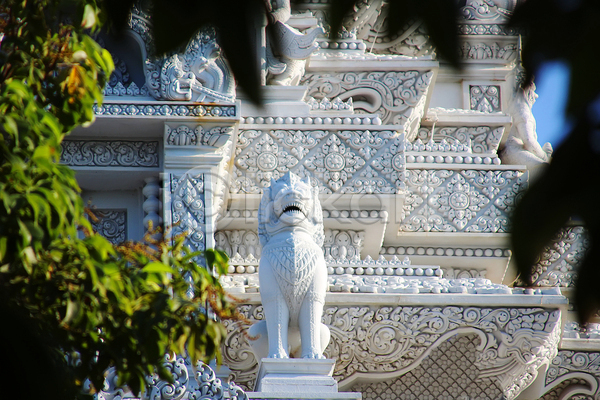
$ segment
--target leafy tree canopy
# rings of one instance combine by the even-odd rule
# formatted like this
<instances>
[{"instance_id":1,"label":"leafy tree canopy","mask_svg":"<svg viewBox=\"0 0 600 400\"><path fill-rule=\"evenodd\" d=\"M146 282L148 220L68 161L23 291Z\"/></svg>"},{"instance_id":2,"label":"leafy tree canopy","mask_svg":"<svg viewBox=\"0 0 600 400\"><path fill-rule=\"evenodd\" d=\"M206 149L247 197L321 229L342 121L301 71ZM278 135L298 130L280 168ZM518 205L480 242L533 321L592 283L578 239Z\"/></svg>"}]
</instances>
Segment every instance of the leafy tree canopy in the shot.
<instances>
[{"instance_id":1,"label":"leafy tree canopy","mask_svg":"<svg viewBox=\"0 0 600 400\"><path fill-rule=\"evenodd\" d=\"M137 393L143 388L145 375L157 372L167 379L169 374L161 367L165 352L188 353L194 360L217 357L226 331L217 318L235 318L235 306L227 300L218 280L209 270L225 273L227 259L223 253L206 251L207 269L198 265L179 239L172 245L160 241L114 246L91 230L73 171L58 163L61 141L75 126L90 124L94 119L93 104L101 102L104 85L113 68L112 57L89 36L89 29L97 29L100 11L94 0L10 0L0 6L1 35L0 72L0 274L0 344L4 369L0 377L3 395L12 398L74 398L89 378L95 388L102 388L105 369L115 366L121 381ZM190 277L197 295L189 299Z\"/></svg>"}]
</instances>

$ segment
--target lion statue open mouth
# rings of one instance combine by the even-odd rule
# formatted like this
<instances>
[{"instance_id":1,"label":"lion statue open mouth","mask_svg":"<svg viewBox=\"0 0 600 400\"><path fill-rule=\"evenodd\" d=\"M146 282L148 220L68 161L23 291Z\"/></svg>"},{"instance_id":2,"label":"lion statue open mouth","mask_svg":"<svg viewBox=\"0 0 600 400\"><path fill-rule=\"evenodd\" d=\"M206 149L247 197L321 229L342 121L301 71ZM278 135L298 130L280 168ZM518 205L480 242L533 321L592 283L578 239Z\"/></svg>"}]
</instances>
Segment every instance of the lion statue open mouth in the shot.
<instances>
[{"instance_id":1,"label":"lion statue open mouth","mask_svg":"<svg viewBox=\"0 0 600 400\"><path fill-rule=\"evenodd\" d=\"M263 248L259 268L260 292L266 320L253 325L248 333L257 339L250 342L258 360L265 357L276 358L300 357L305 358L324 358L323 351L329 342L330 334L329 330L321 321L327 285L327 271L322 249L324 236L322 212L318 197L318 187L312 187L308 178L302 179L290 172L276 181L272 180L270 188L265 188L259 208L259 236Z\"/></svg>"}]
</instances>

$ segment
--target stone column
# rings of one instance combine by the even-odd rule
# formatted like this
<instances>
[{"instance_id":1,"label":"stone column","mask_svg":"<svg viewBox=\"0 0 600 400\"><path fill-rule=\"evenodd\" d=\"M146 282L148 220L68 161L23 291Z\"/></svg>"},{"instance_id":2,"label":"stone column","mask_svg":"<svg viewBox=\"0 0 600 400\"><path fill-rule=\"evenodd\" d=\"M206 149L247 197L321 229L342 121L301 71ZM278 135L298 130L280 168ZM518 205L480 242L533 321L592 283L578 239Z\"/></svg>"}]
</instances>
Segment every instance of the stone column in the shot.
<instances>
[{"instance_id":1,"label":"stone column","mask_svg":"<svg viewBox=\"0 0 600 400\"><path fill-rule=\"evenodd\" d=\"M212 118L208 121L192 122L165 122L164 151L163 196L165 229L168 236L172 238L181 235L185 237L185 244L193 251L201 251L214 246L214 233L216 229L216 223L228 191L231 154L237 132L237 119L225 118L218 120Z\"/></svg>"}]
</instances>

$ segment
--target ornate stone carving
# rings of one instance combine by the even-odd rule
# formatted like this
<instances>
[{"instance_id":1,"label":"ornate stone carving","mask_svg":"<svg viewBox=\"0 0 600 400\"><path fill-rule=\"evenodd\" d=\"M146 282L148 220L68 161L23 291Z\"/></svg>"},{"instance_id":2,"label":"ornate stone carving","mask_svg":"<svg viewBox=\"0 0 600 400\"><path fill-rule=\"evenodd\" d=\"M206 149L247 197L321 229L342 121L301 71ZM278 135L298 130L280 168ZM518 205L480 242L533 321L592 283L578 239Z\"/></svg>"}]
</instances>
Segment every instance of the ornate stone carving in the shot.
<instances>
[{"instance_id":1,"label":"ornate stone carving","mask_svg":"<svg viewBox=\"0 0 600 400\"><path fill-rule=\"evenodd\" d=\"M421 127L417 136L418 139L426 143L432 139L436 142L440 142L445 139L451 142L455 140L464 145L468 146L473 153L496 153L501 139L504 133L505 127L480 126L476 127L443 127L435 128L432 136L431 127Z\"/></svg>"},{"instance_id":2,"label":"ornate stone carving","mask_svg":"<svg viewBox=\"0 0 600 400\"><path fill-rule=\"evenodd\" d=\"M358 231L342 230L344 231L337 230L325 229L324 234L324 244L323 244L326 262L330 258L333 260L360 260L360 253L364 236L364 231L356 232Z\"/></svg>"},{"instance_id":3,"label":"ornate stone carving","mask_svg":"<svg viewBox=\"0 0 600 400\"><path fill-rule=\"evenodd\" d=\"M184 104L180 103L168 104L152 102L143 103L139 102L129 104L125 103L115 103L107 100L100 106L94 104L94 111L96 115L103 116L132 116L155 117L164 118L165 116L174 117L187 117L194 118L207 116L212 117L230 118L237 117L237 109L235 105L228 106L215 104L215 105L206 104L202 105L194 104Z\"/></svg>"},{"instance_id":4,"label":"ornate stone carving","mask_svg":"<svg viewBox=\"0 0 600 400\"><path fill-rule=\"evenodd\" d=\"M576 277L576 273L577 266L582 259L589 245L589 240L586 235L584 228L580 226L564 228L554 237L551 244L545 248L534 268L534 273L532 276L534 286L550 286L573 287Z\"/></svg>"},{"instance_id":5,"label":"ornate stone carving","mask_svg":"<svg viewBox=\"0 0 600 400\"><path fill-rule=\"evenodd\" d=\"M500 90L500 86L496 85L469 85L470 109L473 110L489 113L501 111Z\"/></svg>"},{"instance_id":6,"label":"ornate stone carving","mask_svg":"<svg viewBox=\"0 0 600 400\"><path fill-rule=\"evenodd\" d=\"M345 31L354 34L355 38L365 41L366 46L371 52L402 55L416 57L424 55L433 54L434 50L424 27L420 21L409 21L404 27L399 34L393 33L388 31L387 10L389 6L388 2L380 0L363 0L355 3L354 13L345 20L343 25Z\"/></svg>"},{"instance_id":7,"label":"ornate stone carving","mask_svg":"<svg viewBox=\"0 0 600 400\"><path fill-rule=\"evenodd\" d=\"M235 98L235 84L228 66L221 54L220 48L217 43L214 29L207 28L198 32L190 41L182 54L177 54L170 56L163 61L161 68L160 82L161 86L160 93L160 98L167 100L205 102L233 102Z\"/></svg>"},{"instance_id":8,"label":"ornate stone carving","mask_svg":"<svg viewBox=\"0 0 600 400\"><path fill-rule=\"evenodd\" d=\"M404 208L406 216L401 224L400 230L406 232L508 232L508 214L513 208L518 195L526 185L526 175L519 171L499 171L465 170L461 171L439 170L409 170L407 182L409 193L406 198Z\"/></svg>"},{"instance_id":9,"label":"ornate stone carving","mask_svg":"<svg viewBox=\"0 0 600 400\"><path fill-rule=\"evenodd\" d=\"M322 193L397 193L403 189L405 177L404 136L391 131L338 131L322 130L306 131L272 130L267 132L258 130L242 130L238 138L232 192L259 193L268 183L270 179L277 179L288 171L304 176L311 175L325 184L320 189Z\"/></svg>"},{"instance_id":10,"label":"ornate stone carving","mask_svg":"<svg viewBox=\"0 0 600 400\"><path fill-rule=\"evenodd\" d=\"M146 87L144 85L141 89L132 81L126 88L120 81L114 86L112 87L107 84L104 90L104 96L143 96L148 94Z\"/></svg>"},{"instance_id":11,"label":"ornate stone carving","mask_svg":"<svg viewBox=\"0 0 600 400\"><path fill-rule=\"evenodd\" d=\"M399 398L410 399L441 399L445 398L454 399L498 399L503 398L502 390L497 382L490 378L479 378L480 371L475 365L477 350L481 342L477 335L468 335L464 336L457 336L443 343L437 348L415 369L394 380L375 383L364 383L353 386L351 390L361 392L364 400L389 399L397 398L399 394L403 394Z\"/></svg>"},{"instance_id":12,"label":"ornate stone carving","mask_svg":"<svg viewBox=\"0 0 600 400\"><path fill-rule=\"evenodd\" d=\"M579 323L570 321L565 323L565 326L563 332L563 338L588 339L600 339L600 323L588 323L581 326Z\"/></svg>"},{"instance_id":13,"label":"ornate stone carving","mask_svg":"<svg viewBox=\"0 0 600 400\"><path fill-rule=\"evenodd\" d=\"M205 218L204 179L203 174L193 175L187 173L178 178L173 175L170 175L169 189L171 198L171 211L172 234L174 236L182 235L185 239L185 244L193 251L203 251L205 248Z\"/></svg>"},{"instance_id":14,"label":"ornate stone carving","mask_svg":"<svg viewBox=\"0 0 600 400\"><path fill-rule=\"evenodd\" d=\"M287 24L291 14L290 0L275 0L266 3L269 10L269 25L267 28L270 34L278 38L279 47L275 47L271 42L270 35L266 35L267 46L266 51L266 58L267 68L270 75L268 83L273 85L296 86L304 74L305 70L306 61L315 50L319 47L316 41L317 36L325 32L321 27L315 26L303 33Z\"/></svg>"},{"instance_id":15,"label":"ornate stone carving","mask_svg":"<svg viewBox=\"0 0 600 400\"><path fill-rule=\"evenodd\" d=\"M218 379L214 371L207 365L199 361L193 366L189 359L174 355L165 355L164 368L170 372L173 378L173 383L162 380L156 375L148 376L146 380L146 387L141 399L164 400L196 399L215 400L248 400L247 394L240 388L232 382L225 384ZM116 388L118 378L113 367L107 371L104 387L97 395L98 400L119 400L125 398L137 398L134 394L126 390Z\"/></svg>"},{"instance_id":16,"label":"ornate stone carving","mask_svg":"<svg viewBox=\"0 0 600 400\"><path fill-rule=\"evenodd\" d=\"M62 142L61 163L71 166L121 167L159 167L158 148L158 141L110 141L88 140L65 140Z\"/></svg>"},{"instance_id":17,"label":"ornate stone carving","mask_svg":"<svg viewBox=\"0 0 600 400\"><path fill-rule=\"evenodd\" d=\"M302 84L309 87L307 94L315 98L334 98L338 97L342 100L346 100L352 97L354 109L359 112L376 113L380 115L383 124L396 124L410 126L414 121L419 120L423 115L424 101L434 72L428 71L383 72L348 72L336 74L309 73L304 76Z\"/></svg>"},{"instance_id":18,"label":"ornate stone carving","mask_svg":"<svg viewBox=\"0 0 600 400\"><path fill-rule=\"evenodd\" d=\"M506 23L512 14L517 4L517 0L466 0L464 4L460 9L463 19L470 21L482 21L488 23Z\"/></svg>"},{"instance_id":19,"label":"ornate stone carving","mask_svg":"<svg viewBox=\"0 0 600 400\"><path fill-rule=\"evenodd\" d=\"M318 189L311 186L308 179L303 181L297 176L289 172L277 181L273 180L270 187L263 194L259 210L259 237L263 248L259 273L261 298L265 312L266 323L261 322L253 325L249 332L253 336L261 335L253 342L253 349L258 358L287 358L291 356L315 359L324 358L323 351L329 341L329 329L321 323L321 319L327 285L327 271L321 247L323 243L323 222L321 208L318 197Z\"/></svg>"},{"instance_id":20,"label":"ornate stone carving","mask_svg":"<svg viewBox=\"0 0 600 400\"><path fill-rule=\"evenodd\" d=\"M500 388L507 399L513 399L536 378L538 368L555 357L560 334L560 311L535 308L444 307L344 306L327 306L322 320L331 327L332 340L325 352L327 356L338 360L334 374L341 386L351 384L356 376L366 377L370 375L389 380L400 376L418 367L431 351L456 334L475 333L481 342L477 345L474 365L479 371L478 379L490 379ZM242 334L233 324L227 324L228 335L226 341L225 362L231 368L234 379L244 387L250 385L256 369L256 363ZM241 307L241 312L250 319L264 319L262 307L246 305Z\"/></svg>"},{"instance_id":21,"label":"ornate stone carving","mask_svg":"<svg viewBox=\"0 0 600 400\"><path fill-rule=\"evenodd\" d=\"M233 133L233 128L229 126L225 127L215 127L205 130L201 125L193 129L185 125L181 125L176 128L166 125L165 128L165 139L167 145L188 146L193 145L191 146L201 145L215 147L220 147L226 143L231 137Z\"/></svg>"},{"instance_id":22,"label":"ornate stone carving","mask_svg":"<svg viewBox=\"0 0 600 400\"><path fill-rule=\"evenodd\" d=\"M257 232L246 230L223 230L216 232L215 237L216 247L219 249L224 251L232 258L239 256L244 259L252 256L257 264L262 252L262 247L259 240Z\"/></svg>"},{"instance_id":23,"label":"ornate stone carving","mask_svg":"<svg viewBox=\"0 0 600 400\"><path fill-rule=\"evenodd\" d=\"M559 398L564 399L596 399L600 397L600 353L596 352L564 350L560 350L558 354L551 362L547 370L544 383L547 391L554 391ZM552 397L545 396L544 399L551 399Z\"/></svg>"},{"instance_id":24,"label":"ornate stone carving","mask_svg":"<svg viewBox=\"0 0 600 400\"><path fill-rule=\"evenodd\" d=\"M333 101L325 97L320 100L317 100L312 97L308 96L309 97L305 100L313 112L317 112L332 111L336 113L343 112L354 113L353 103L351 98L344 102L337 96Z\"/></svg>"},{"instance_id":25,"label":"ornate stone carving","mask_svg":"<svg viewBox=\"0 0 600 400\"><path fill-rule=\"evenodd\" d=\"M94 209L92 211L97 220L91 219L91 224L94 231L103 236L110 242L116 245L121 244L127 240L127 210Z\"/></svg>"},{"instance_id":26,"label":"ornate stone carving","mask_svg":"<svg viewBox=\"0 0 600 400\"><path fill-rule=\"evenodd\" d=\"M508 62L512 61L516 58L517 52L517 47L516 43L507 43L507 44L496 42L487 42L465 41L461 43L460 49L462 60L468 60L478 61L487 60L494 60Z\"/></svg>"}]
</instances>

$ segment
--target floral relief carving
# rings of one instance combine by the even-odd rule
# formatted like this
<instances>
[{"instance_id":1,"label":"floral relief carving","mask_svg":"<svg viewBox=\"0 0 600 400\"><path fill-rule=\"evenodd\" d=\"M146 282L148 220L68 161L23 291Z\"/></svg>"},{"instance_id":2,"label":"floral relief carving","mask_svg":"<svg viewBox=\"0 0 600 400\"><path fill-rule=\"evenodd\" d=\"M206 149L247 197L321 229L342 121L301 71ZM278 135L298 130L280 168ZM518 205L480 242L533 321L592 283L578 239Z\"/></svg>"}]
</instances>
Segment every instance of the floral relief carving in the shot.
<instances>
[{"instance_id":1,"label":"floral relief carving","mask_svg":"<svg viewBox=\"0 0 600 400\"><path fill-rule=\"evenodd\" d=\"M309 73L305 74L301 84L309 87L307 94L317 99L338 97L343 101L353 98L353 105L356 112L371 113L378 113L383 124L409 124L422 117L423 113L424 100L434 72L428 71L424 72L420 71L386 72L381 72L350 72L337 74Z\"/></svg>"},{"instance_id":2,"label":"floral relief carving","mask_svg":"<svg viewBox=\"0 0 600 400\"><path fill-rule=\"evenodd\" d=\"M555 391L558 398L596 399L600 397L600 353L591 351L560 350L557 355L551 362L547 370L544 383L547 391ZM582 397L575 397L579 395Z\"/></svg>"},{"instance_id":3,"label":"floral relief carving","mask_svg":"<svg viewBox=\"0 0 600 400\"><path fill-rule=\"evenodd\" d=\"M405 176L404 136L391 131L330 131L326 130L304 131L271 130L267 132L255 130L244 130L240 132L236 149L235 180L231 189L235 193L258 193L273 179L277 179L289 170L300 176L310 176L325 184L319 188L324 193L395 193L403 189Z\"/></svg>"},{"instance_id":4,"label":"floral relief carving","mask_svg":"<svg viewBox=\"0 0 600 400\"><path fill-rule=\"evenodd\" d=\"M572 287L577 277L577 266L582 259L589 246L589 240L583 227L578 226L563 229L557 233L553 239L551 244L545 248L534 267L534 272L532 276L534 286L551 286Z\"/></svg>"},{"instance_id":5,"label":"floral relief carving","mask_svg":"<svg viewBox=\"0 0 600 400\"><path fill-rule=\"evenodd\" d=\"M431 127L421 127L417 136L418 139L425 143L432 139L436 142L440 142L443 140L447 140L451 142L455 140L464 145L470 145L470 148L473 153L496 153L501 139L505 131L504 127L479 126L477 127L445 127L435 128L432 138Z\"/></svg>"},{"instance_id":6,"label":"floral relief carving","mask_svg":"<svg viewBox=\"0 0 600 400\"><path fill-rule=\"evenodd\" d=\"M215 147L219 147L226 143L230 139L233 132L233 127L214 127L208 130L204 129L202 126L198 126L193 129L185 125L182 125L176 128L167 125L165 128L166 129L165 138L167 145L187 146L192 145L202 145Z\"/></svg>"},{"instance_id":7,"label":"floral relief carving","mask_svg":"<svg viewBox=\"0 0 600 400\"><path fill-rule=\"evenodd\" d=\"M123 167L159 167L158 146L158 141L114 141L64 140L62 143L62 149L60 162L66 165L73 166Z\"/></svg>"},{"instance_id":8,"label":"floral relief carving","mask_svg":"<svg viewBox=\"0 0 600 400\"><path fill-rule=\"evenodd\" d=\"M500 94L500 86L496 85L469 85L470 105L470 109L473 110L488 113L497 112L501 111Z\"/></svg>"},{"instance_id":9,"label":"floral relief carving","mask_svg":"<svg viewBox=\"0 0 600 400\"><path fill-rule=\"evenodd\" d=\"M401 224L401 230L407 232L508 232L508 214L514 207L515 199L526 185L526 175L519 171L496 171L474 170L457 171L445 170L409 170L407 182L409 193L406 198L404 208L406 216Z\"/></svg>"},{"instance_id":10,"label":"floral relief carving","mask_svg":"<svg viewBox=\"0 0 600 400\"><path fill-rule=\"evenodd\" d=\"M172 235L177 236L181 235L185 237L185 244L193 251L201 251L205 249L205 220L204 179L203 174L197 175L185 174L178 178L172 175L170 179L171 204L172 224Z\"/></svg>"},{"instance_id":11,"label":"floral relief carving","mask_svg":"<svg viewBox=\"0 0 600 400\"><path fill-rule=\"evenodd\" d=\"M433 307L411 307L325 306L323 322L330 327L332 339L325 352L327 357L337 359L334 376L341 386L352 382L352 377L358 374L397 377L418 367L431 349L435 348L457 333L475 333L479 338L474 363L479 372L479 379L492 379L502 390L506 399L513 399L535 379L539 366L555 358L560 334L560 311L532 308ZM224 361L232 369L232 379L245 388L251 387L258 365L242 332L233 324L228 324ZM262 306L244 305L239 310L250 320L264 319Z\"/></svg>"},{"instance_id":12,"label":"floral relief carving","mask_svg":"<svg viewBox=\"0 0 600 400\"><path fill-rule=\"evenodd\" d=\"M97 219L91 219L91 224L94 231L107 239L111 243L116 245L121 244L127 240L127 210L95 209L91 210L96 218Z\"/></svg>"}]
</instances>

